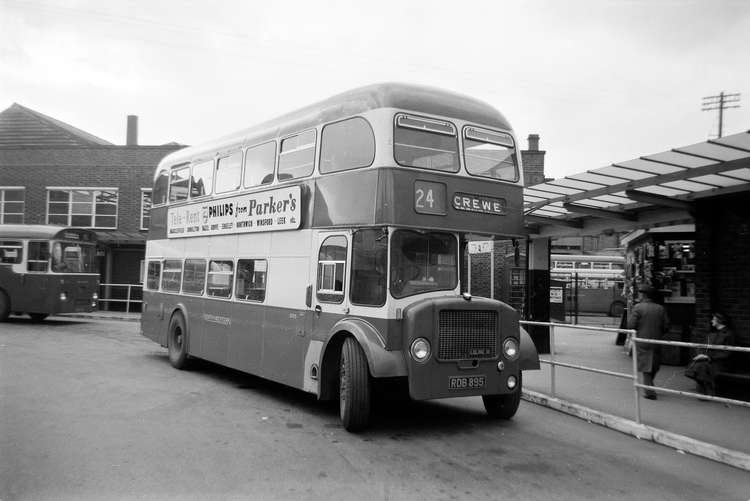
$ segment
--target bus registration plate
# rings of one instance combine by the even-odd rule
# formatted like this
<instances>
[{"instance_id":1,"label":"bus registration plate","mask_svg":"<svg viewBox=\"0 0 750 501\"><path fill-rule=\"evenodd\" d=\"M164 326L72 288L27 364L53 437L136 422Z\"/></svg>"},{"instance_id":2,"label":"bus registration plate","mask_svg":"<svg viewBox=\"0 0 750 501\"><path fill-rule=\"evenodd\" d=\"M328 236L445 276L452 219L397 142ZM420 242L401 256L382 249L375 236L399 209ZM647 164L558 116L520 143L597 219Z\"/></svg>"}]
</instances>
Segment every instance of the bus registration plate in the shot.
<instances>
[{"instance_id":1,"label":"bus registration plate","mask_svg":"<svg viewBox=\"0 0 750 501\"><path fill-rule=\"evenodd\" d=\"M449 389L478 389L486 387L486 377L483 375L478 375L476 376L453 376L449 378Z\"/></svg>"}]
</instances>

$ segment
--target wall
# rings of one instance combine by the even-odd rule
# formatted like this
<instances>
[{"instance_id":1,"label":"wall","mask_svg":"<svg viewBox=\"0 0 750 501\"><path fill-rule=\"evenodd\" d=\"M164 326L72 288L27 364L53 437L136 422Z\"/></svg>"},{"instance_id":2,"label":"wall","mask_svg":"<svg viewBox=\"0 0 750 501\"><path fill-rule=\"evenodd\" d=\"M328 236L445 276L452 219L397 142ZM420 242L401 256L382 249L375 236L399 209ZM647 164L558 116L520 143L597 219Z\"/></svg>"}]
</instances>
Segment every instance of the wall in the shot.
<instances>
[{"instance_id":1,"label":"wall","mask_svg":"<svg viewBox=\"0 0 750 501\"><path fill-rule=\"evenodd\" d=\"M711 311L724 311L732 319L739 344L750 346L750 195L743 193L735 195L696 202L696 324L692 332L697 341L708 331Z\"/></svg>"}]
</instances>

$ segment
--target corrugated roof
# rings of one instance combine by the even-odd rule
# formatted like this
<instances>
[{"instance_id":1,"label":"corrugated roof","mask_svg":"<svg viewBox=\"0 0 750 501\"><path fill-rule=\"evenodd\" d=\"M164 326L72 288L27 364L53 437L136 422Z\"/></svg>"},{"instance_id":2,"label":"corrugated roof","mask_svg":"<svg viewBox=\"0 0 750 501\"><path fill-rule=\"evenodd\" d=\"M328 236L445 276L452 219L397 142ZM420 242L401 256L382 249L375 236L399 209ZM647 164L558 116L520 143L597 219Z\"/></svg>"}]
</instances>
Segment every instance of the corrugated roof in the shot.
<instances>
[{"instance_id":1,"label":"corrugated roof","mask_svg":"<svg viewBox=\"0 0 750 501\"><path fill-rule=\"evenodd\" d=\"M64 146L81 146L85 147L98 146L111 146L112 143L58 120L15 103L0 113L0 147L39 146L53 147Z\"/></svg>"},{"instance_id":2,"label":"corrugated roof","mask_svg":"<svg viewBox=\"0 0 750 501\"><path fill-rule=\"evenodd\" d=\"M691 222L693 203L699 199L750 190L750 131L681 147L530 186L524 189L524 203L525 221L529 233L547 236L558 236L576 234L594 234L609 229L617 231Z\"/></svg>"}]
</instances>

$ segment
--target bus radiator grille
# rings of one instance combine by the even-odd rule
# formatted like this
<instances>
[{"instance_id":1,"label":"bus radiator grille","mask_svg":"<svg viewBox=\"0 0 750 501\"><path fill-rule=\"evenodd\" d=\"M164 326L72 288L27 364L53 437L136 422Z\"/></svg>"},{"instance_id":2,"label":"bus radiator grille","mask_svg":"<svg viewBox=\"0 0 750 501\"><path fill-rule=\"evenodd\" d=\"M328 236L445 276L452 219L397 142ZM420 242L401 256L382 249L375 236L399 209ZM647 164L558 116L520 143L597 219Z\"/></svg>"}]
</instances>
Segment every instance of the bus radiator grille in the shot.
<instances>
[{"instance_id":1,"label":"bus radiator grille","mask_svg":"<svg viewBox=\"0 0 750 501\"><path fill-rule=\"evenodd\" d=\"M491 359L496 357L497 342L496 338L497 328L497 311L442 310L439 314L438 343L438 358L445 361L452 360L479 359Z\"/></svg>"}]
</instances>

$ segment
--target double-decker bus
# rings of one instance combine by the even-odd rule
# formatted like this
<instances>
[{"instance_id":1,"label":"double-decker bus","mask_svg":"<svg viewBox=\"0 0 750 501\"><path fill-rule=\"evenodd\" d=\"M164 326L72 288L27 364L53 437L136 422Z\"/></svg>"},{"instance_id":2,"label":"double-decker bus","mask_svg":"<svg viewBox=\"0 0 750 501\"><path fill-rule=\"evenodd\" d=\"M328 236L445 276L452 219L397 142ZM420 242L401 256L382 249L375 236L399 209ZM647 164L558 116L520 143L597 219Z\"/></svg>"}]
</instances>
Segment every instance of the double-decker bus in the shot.
<instances>
[{"instance_id":1,"label":"double-decker bus","mask_svg":"<svg viewBox=\"0 0 750 501\"><path fill-rule=\"evenodd\" d=\"M581 255L551 254L551 279L564 281L566 285L566 311L576 313L601 313L616 317L621 316L625 307L626 300L623 294L625 273L624 267L625 261L624 257L620 255Z\"/></svg>"},{"instance_id":2,"label":"double-decker bus","mask_svg":"<svg viewBox=\"0 0 750 501\"><path fill-rule=\"evenodd\" d=\"M0 321L6 320L11 313L27 313L34 321L41 321L49 315L61 313L90 312L97 307L99 276L96 263L96 234L91 230L50 225L28 225L2 224L0 228Z\"/></svg>"},{"instance_id":3,"label":"double-decker bus","mask_svg":"<svg viewBox=\"0 0 750 501\"><path fill-rule=\"evenodd\" d=\"M339 400L342 424L351 432L367 427L375 387L407 386L410 397L418 400L481 395L488 414L508 419L517 412L524 369L538 369L538 356L530 336L519 325L519 312L499 301L462 294L468 242L473 239L523 238L522 179L515 139L508 121L498 111L475 99L431 88L398 84L381 84L353 90L222 139L177 151L164 158L155 172L150 232L147 243L142 334L166 347L171 365L182 369L195 357L251 373L318 395L321 400Z\"/></svg>"}]
</instances>

